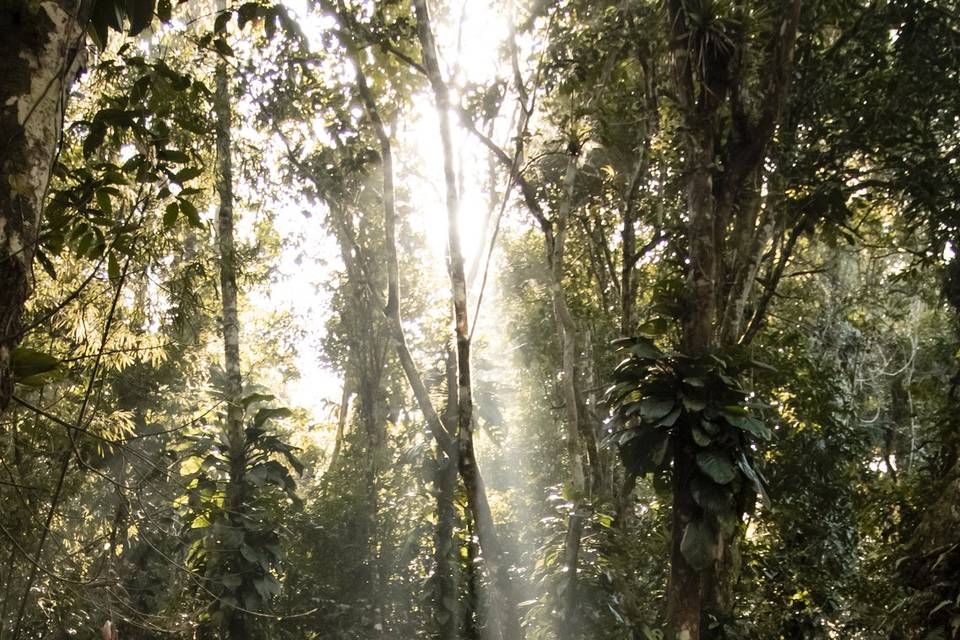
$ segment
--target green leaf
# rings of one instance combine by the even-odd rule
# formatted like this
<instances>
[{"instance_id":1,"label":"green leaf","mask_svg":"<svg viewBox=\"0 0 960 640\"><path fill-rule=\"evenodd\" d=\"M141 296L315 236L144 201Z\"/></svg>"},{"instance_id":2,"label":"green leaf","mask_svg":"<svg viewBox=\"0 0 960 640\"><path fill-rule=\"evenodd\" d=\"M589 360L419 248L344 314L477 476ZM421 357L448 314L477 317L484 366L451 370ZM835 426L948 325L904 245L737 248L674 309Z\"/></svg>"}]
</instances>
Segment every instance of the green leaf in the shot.
<instances>
[{"instance_id":1,"label":"green leaf","mask_svg":"<svg viewBox=\"0 0 960 640\"><path fill-rule=\"evenodd\" d=\"M769 440L772 435L771 431L759 420L749 415L726 415L727 422L733 426L750 433L755 436L764 440Z\"/></svg>"},{"instance_id":2,"label":"green leaf","mask_svg":"<svg viewBox=\"0 0 960 640\"><path fill-rule=\"evenodd\" d=\"M650 339L641 337L637 339L636 343L630 348L631 353L632 353L638 357L648 359L658 359L662 357L663 353Z\"/></svg>"},{"instance_id":3,"label":"green leaf","mask_svg":"<svg viewBox=\"0 0 960 640\"><path fill-rule=\"evenodd\" d=\"M259 5L254 2L246 2L239 7L238 12L238 25L241 30L249 22L255 19L259 13L260 9Z\"/></svg>"},{"instance_id":4,"label":"green leaf","mask_svg":"<svg viewBox=\"0 0 960 640\"><path fill-rule=\"evenodd\" d=\"M712 435L716 435L720 433L721 429L720 425L713 421L702 417L701 421L701 425L704 431L708 434Z\"/></svg>"},{"instance_id":5,"label":"green leaf","mask_svg":"<svg viewBox=\"0 0 960 640\"><path fill-rule=\"evenodd\" d=\"M696 571L701 571L709 567L713 563L715 554L715 536L710 525L703 521L693 521L686 524L680 546L681 553L689 565Z\"/></svg>"},{"instance_id":6,"label":"green leaf","mask_svg":"<svg viewBox=\"0 0 960 640\"><path fill-rule=\"evenodd\" d=\"M708 404L704 400L687 393L683 393L681 396L684 407L689 411L694 412L698 412L704 410Z\"/></svg>"},{"instance_id":7,"label":"green leaf","mask_svg":"<svg viewBox=\"0 0 960 640\"><path fill-rule=\"evenodd\" d=\"M226 31L227 24L228 24L232 16L232 11L224 11L217 15L214 24L214 33L222 33Z\"/></svg>"},{"instance_id":8,"label":"green leaf","mask_svg":"<svg viewBox=\"0 0 960 640\"><path fill-rule=\"evenodd\" d=\"M225 57L233 57L234 53L232 49L228 43L222 38L219 38L213 41L213 45L216 51Z\"/></svg>"},{"instance_id":9,"label":"green leaf","mask_svg":"<svg viewBox=\"0 0 960 640\"><path fill-rule=\"evenodd\" d=\"M106 47L110 29L122 31L122 0L95 0L90 10L89 29L91 36L98 48L102 50Z\"/></svg>"},{"instance_id":10,"label":"green leaf","mask_svg":"<svg viewBox=\"0 0 960 640\"><path fill-rule=\"evenodd\" d=\"M723 515L733 512L733 498L727 486L718 485L711 481L695 474L691 481L691 493L696 503L705 510L715 515Z\"/></svg>"},{"instance_id":11,"label":"green leaf","mask_svg":"<svg viewBox=\"0 0 960 640\"><path fill-rule=\"evenodd\" d=\"M159 0L156 9L156 14L159 19L164 22L169 22L172 16L172 4L171 0Z\"/></svg>"},{"instance_id":12,"label":"green leaf","mask_svg":"<svg viewBox=\"0 0 960 640\"><path fill-rule=\"evenodd\" d=\"M670 427L674 425L682 412L682 408L678 406L674 408L674 410L658 421L655 426L659 426Z\"/></svg>"},{"instance_id":13,"label":"green leaf","mask_svg":"<svg viewBox=\"0 0 960 640\"><path fill-rule=\"evenodd\" d=\"M179 199L181 211L187 219L190 225L195 228L199 228L203 225L200 220L199 214L196 208L190 201L183 199Z\"/></svg>"},{"instance_id":14,"label":"green leaf","mask_svg":"<svg viewBox=\"0 0 960 640\"><path fill-rule=\"evenodd\" d=\"M696 462L698 467L712 479L719 484L729 484L736 476L736 470L726 454L716 451L704 451L696 454Z\"/></svg>"},{"instance_id":15,"label":"green leaf","mask_svg":"<svg viewBox=\"0 0 960 640\"><path fill-rule=\"evenodd\" d=\"M239 549L242 557L250 563L259 565L262 562L266 563L265 557L255 549L245 543L242 543Z\"/></svg>"},{"instance_id":16,"label":"green leaf","mask_svg":"<svg viewBox=\"0 0 960 640\"><path fill-rule=\"evenodd\" d=\"M129 33L131 36L136 35L144 30L151 22L153 18L156 5L156 0L125 0L126 13L130 23Z\"/></svg>"},{"instance_id":17,"label":"green leaf","mask_svg":"<svg viewBox=\"0 0 960 640\"><path fill-rule=\"evenodd\" d=\"M104 214L109 216L113 214L112 201L111 203L110 193L104 189L98 189L96 192L96 199L99 210Z\"/></svg>"},{"instance_id":18,"label":"green leaf","mask_svg":"<svg viewBox=\"0 0 960 640\"><path fill-rule=\"evenodd\" d=\"M174 174L173 179L176 183L182 184L199 176L203 173L203 169L196 167L187 167Z\"/></svg>"},{"instance_id":19,"label":"green leaf","mask_svg":"<svg viewBox=\"0 0 960 640\"><path fill-rule=\"evenodd\" d=\"M764 487L759 474L747 458L745 454L741 451L738 459L737 464L741 471L751 482L758 494L759 494L764 505L768 509L772 507L772 502Z\"/></svg>"},{"instance_id":20,"label":"green leaf","mask_svg":"<svg viewBox=\"0 0 960 640\"><path fill-rule=\"evenodd\" d=\"M45 252L39 250L35 253L37 260L41 265L44 270L52 280L57 280L57 274L52 262Z\"/></svg>"},{"instance_id":21,"label":"green leaf","mask_svg":"<svg viewBox=\"0 0 960 640\"><path fill-rule=\"evenodd\" d=\"M11 369L15 380L20 383L29 384L39 380L40 376L57 372L61 364L59 360L51 355L34 349L19 347L13 350L11 358Z\"/></svg>"},{"instance_id":22,"label":"green leaf","mask_svg":"<svg viewBox=\"0 0 960 640\"><path fill-rule=\"evenodd\" d=\"M669 445L670 437L664 436L651 451L650 458L654 465L658 467L662 465L666 457Z\"/></svg>"},{"instance_id":23,"label":"green leaf","mask_svg":"<svg viewBox=\"0 0 960 640\"><path fill-rule=\"evenodd\" d=\"M258 402L264 402L274 400L275 396L270 394L256 393L252 393L242 398L241 403L245 410L247 408L252 404Z\"/></svg>"},{"instance_id":24,"label":"green leaf","mask_svg":"<svg viewBox=\"0 0 960 640\"><path fill-rule=\"evenodd\" d=\"M693 427L692 432L692 436L694 441L698 446L702 447L706 447L710 445L712 441L711 437L704 431L697 427Z\"/></svg>"},{"instance_id":25,"label":"green leaf","mask_svg":"<svg viewBox=\"0 0 960 640\"><path fill-rule=\"evenodd\" d=\"M189 162L189 158L185 152L175 149L162 149L157 152L158 159L164 161L172 163L185 163Z\"/></svg>"},{"instance_id":26,"label":"green leaf","mask_svg":"<svg viewBox=\"0 0 960 640\"><path fill-rule=\"evenodd\" d=\"M111 252L108 258L108 276L112 284L119 281L121 275L121 271L119 263L114 253Z\"/></svg>"},{"instance_id":27,"label":"green leaf","mask_svg":"<svg viewBox=\"0 0 960 640\"><path fill-rule=\"evenodd\" d=\"M652 335L661 335L666 334L669 329L669 321L660 315L644 323L639 327L639 331L645 334Z\"/></svg>"},{"instance_id":28,"label":"green leaf","mask_svg":"<svg viewBox=\"0 0 960 640\"><path fill-rule=\"evenodd\" d=\"M269 598L279 592L280 586L272 576L268 575L254 580L254 586L262 600L269 600Z\"/></svg>"},{"instance_id":29,"label":"green leaf","mask_svg":"<svg viewBox=\"0 0 960 640\"><path fill-rule=\"evenodd\" d=\"M224 586L231 590L236 590L242 583L242 578L237 574L227 574L222 578L222 582Z\"/></svg>"},{"instance_id":30,"label":"green leaf","mask_svg":"<svg viewBox=\"0 0 960 640\"><path fill-rule=\"evenodd\" d=\"M668 415L674 408L676 403L674 398L650 397L646 397L641 402L641 406L640 411L643 418L649 421L655 421Z\"/></svg>"},{"instance_id":31,"label":"green leaf","mask_svg":"<svg viewBox=\"0 0 960 640\"><path fill-rule=\"evenodd\" d=\"M106 126L101 123L94 123L91 127L82 145L82 151L84 158L89 158L103 144L107 131Z\"/></svg>"},{"instance_id":32,"label":"green leaf","mask_svg":"<svg viewBox=\"0 0 960 640\"><path fill-rule=\"evenodd\" d=\"M284 418L292 416L292 412L289 408L283 407L277 408L264 408L259 410L255 416L254 421L254 428L260 428L267 420L279 418Z\"/></svg>"},{"instance_id":33,"label":"green leaf","mask_svg":"<svg viewBox=\"0 0 960 640\"><path fill-rule=\"evenodd\" d=\"M175 201L168 204L166 207L162 222L164 227L168 229L172 228L176 221L180 210L180 206L178 202Z\"/></svg>"}]
</instances>

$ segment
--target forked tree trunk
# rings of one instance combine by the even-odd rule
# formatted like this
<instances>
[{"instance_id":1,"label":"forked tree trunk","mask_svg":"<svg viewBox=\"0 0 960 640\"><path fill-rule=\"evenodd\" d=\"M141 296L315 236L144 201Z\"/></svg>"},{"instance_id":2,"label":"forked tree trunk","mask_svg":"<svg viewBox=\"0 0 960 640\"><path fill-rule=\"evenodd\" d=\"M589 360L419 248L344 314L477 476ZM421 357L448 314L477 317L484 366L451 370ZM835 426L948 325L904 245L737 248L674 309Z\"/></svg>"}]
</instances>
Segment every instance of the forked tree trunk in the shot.
<instances>
[{"instance_id":1,"label":"forked tree trunk","mask_svg":"<svg viewBox=\"0 0 960 640\"><path fill-rule=\"evenodd\" d=\"M396 239L396 206L393 179L392 146L356 55L356 51L346 34L341 33L345 45L356 63L357 88L380 146L383 178L383 198L386 260L388 280L388 293L383 305L401 366L430 431L441 448L449 454L456 448L459 472L463 480L469 508L473 516L485 563L498 587L495 591L503 597L498 609L507 621L510 630L503 636L510 640L521 637L518 617L506 566L502 562L502 556L482 478L476 465L470 424L462 422L464 404L470 406L469 393L464 400L462 390L469 387L469 346L466 331L465 304L466 299L462 256L459 262L461 312L458 321L458 341L457 345L458 365L458 440L452 441L449 431L436 409L406 343L400 310L399 273ZM455 176L451 173L452 183L455 191ZM370 287L371 295L378 295L374 288ZM466 359L460 355L465 345ZM354 246L350 250L360 250Z\"/></svg>"},{"instance_id":2,"label":"forked tree trunk","mask_svg":"<svg viewBox=\"0 0 960 640\"><path fill-rule=\"evenodd\" d=\"M721 107L728 98L735 110L744 110L739 94L745 81L733 67L733 56L720 63L724 68L704 71L699 62L715 52L704 50L712 44L689 37L688 8L682 0L669 0L667 7L672 34L673 82L679 108L684 119L685 195L687 214L687 274L681 352L698 358L709 354L720 342L749 339L750 329L740 337L745 305L757 279L757 243L764 243L772 225L757 220L758 179L774 133L779 124L788 89L802 0L791 0L776 24L760 75L764 97L755 118L744 116L738 134L722 130ZM689 566L680 550L685 526L702 515L691 494L690 481L695 470L694 446L689 425L682 424L674 436L673 498L671 572L667 596L667 640L699 640L704 591L732 606L728 582L735 564L728 540L718 537L716 546L717 564L700 573ZM734 284L728 293L721 289L729 266ZM766 284L770 295L776 285L776 279ZM747 47L745 40L732 47Z\"/></svg>"},{"instance_id":3,"label":"forked tree trunk","mask_svg":"<svg viewBox=\"0 0 960 640\"><path fill-rule=\"evenodd\" d=\"M31 271L45 195L60 140L66 97L78 70L84 32L80 1L72 0L23 0L0 3L0 57L5 68L0 80L0 413L8 406L13 390L11 356L20 339L24 306L32 288Z\"/></svg>"},{"instance_id":4,"label":"forked tree trunk","mask_svg":"<svg viewBox=\"0 0 960 640\"><path fill-rule=\"evenodd\" d=\"M511 580L489 506L485 488L475 455L473 435L473 412L466 282L459 233L459 198L453 154L453 143L449 119L451 106L447 86L441 75L429 12L425 0L414 0L418 34L421 46L423 65L433 90L440 127L448 222L448 269L452 288L457 349L458 387L458 429L459 467L466 491L468 503L476 518L477 533L485 562L495 586L498 618L502 621L502 637L506 640L521 638L522 632Z\"/></svg>"}]
</instances>

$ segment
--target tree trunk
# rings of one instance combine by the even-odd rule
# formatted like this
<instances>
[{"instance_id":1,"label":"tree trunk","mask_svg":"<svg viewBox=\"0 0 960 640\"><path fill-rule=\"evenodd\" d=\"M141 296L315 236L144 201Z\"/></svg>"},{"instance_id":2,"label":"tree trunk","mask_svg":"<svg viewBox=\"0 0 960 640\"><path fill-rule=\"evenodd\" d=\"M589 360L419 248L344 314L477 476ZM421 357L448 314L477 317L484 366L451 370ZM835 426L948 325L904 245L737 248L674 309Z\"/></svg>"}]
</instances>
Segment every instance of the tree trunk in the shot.
<instances>
[{"instance_id":1,"label":"tree trunk","mask_svg":"<svg viewBox=\"0 0 960 640\"><path fill-rule=\"evenodd\" d=\"M75 0L5 2L0 9L0 59L4 60L4 73L0 81L0 413L8 406L13 390L11 356L19 341L24 305L31 291L31 270L44 201L61 134L66 97L79 68L84 29L80 13L81 4Z\"/></svg>"},{"instance_id":2,"label":"tree trunk","mask_svg":"<svg viewBox=\"0 0 960 640\"><path fill-rule=\"evenodd\" d=\"M558 636L562 640L566 640L577 637L580 628L577 604L578 600L578 567L584 516L577 509L569 515L568 526L564 546L563 573L561 580L561 589L558 593L561 603L562 618L559 622Z\"/></svg>"},{"instance_id":3,"label":"tree trunk","mask_svg":"<svg viewBox=\"0 0 960 640\"><path fill-rule=\"evenodd\" d=\"M567 161L567 167L564 179L563 198L560 204L555 225L555 234L545 235L546 250L551 276L551 287L555 329L560 343L562 368L561 375L561 387L566 418L566 436L570 476L575 490L581 495L589 491L584 467L586 462L580 435L580 419L577 402L576 359L577 328L565 300L562 284L567 226L572 205L576 180L579 169L577 155L569 154Z\"/></svg>"},{"instance_id":4,"label":"tree trunk","mask_svg":"<svg viewBox=\"0 0 960 640\"><path fill-rule=\"evenodd\" d=\"M455 493L458 473L456 448L449 454L437 446L436 494L437 522L434 540L436 573L435 577L436 597L436 615L440 640L455 640L459 639L460 609L458 605L458 581L457 577L458 553L454 532L456 517ZM456 425L457 403L457 378L456 355L452 348L447 353L446 364L447 404L444 419L445 426ZM475 606L471 602L468 607Z\"/></svg>"},{"instance_id":5,"label":"tree trunk","mask_svg":"<svg viewBox=\"0 0 960 640\"><path fill-rule=\"evenodd\" d=\"M476 460L473 440L471 371L470 364L470 337L468 325L467 296L463 258L460 244L458 218L459 200L453 156L453 145L449 119L450 103L447 87L441 76L429 14L425 0L414 0L418 34L422 50L423 64L433 90L440 126L448 221L448 265L453 297L457 351L458 385L458 425L459 465L465 488L469 507L474 514L478 537L486 565L495 584L498 603L496 610L503 623L502 635L505 640L511 640L523 637L510 578L487 499L484 483Z\"/></svg>"},{"instance_id":6,"label":"tree trunk","mask_svg":"<svg viewBox=\"0 0 960 640\"><path fill-rule=\"evenodd\" d=\"M242 380L241 376L236 253L234 242L232 156L231 143L231 102L226 63L220 60L216 67L214 107L216 122L217 190L220 197L217 221L224 357L227 439L229 450L229 473L226 492L225 509L231 524L242 528L244 524L241 517L244 510L244 478L246 466L246 438L243 424L244 410L242 404ZM249 636L245 616L235 609L230 608L224 611L224 636L233 640L246 640Z\"/></svg>"},{"instance_id":7,"label":"tree trunk","mask_svg":"<svg viewBox=\"0 0 960 640\"><path fill-rule=\"evenodd\" d=\"M684 354L694 357L706 356L713 345L716 293L717 261L714 230L715 220L712 167L715 155L712 130L713 118L696 113L693 96L690 53L683 45L674 51L676 83L680 90L681 104L686 108L688 124L691 130L685 147L687 180L685 194L688 216L687 239L688 268L685 289L685 316L683 320L681 350ZM671 569L667 593L667 640L699 640L702 602L702 574L688 564L681 551L681 544L686 526L701 516L691 494L690 481L695 470L694 445L689 425L681 425L674 436L673 503L671 541Z\"/></svg>"},{"instance_id":8,"label":"tree trunk","mask_svg":"<svg viewBox=\"0 0 960 640\"><path fill-rule=\"evenodd\" d=\"M338 407L337 426L335 437L334 449L328 466L328 470L335 470L342 449L348 420L350 411L350 399L352 394L348 380L344 379L340 403Z\"/></svg>"}]
</instances>

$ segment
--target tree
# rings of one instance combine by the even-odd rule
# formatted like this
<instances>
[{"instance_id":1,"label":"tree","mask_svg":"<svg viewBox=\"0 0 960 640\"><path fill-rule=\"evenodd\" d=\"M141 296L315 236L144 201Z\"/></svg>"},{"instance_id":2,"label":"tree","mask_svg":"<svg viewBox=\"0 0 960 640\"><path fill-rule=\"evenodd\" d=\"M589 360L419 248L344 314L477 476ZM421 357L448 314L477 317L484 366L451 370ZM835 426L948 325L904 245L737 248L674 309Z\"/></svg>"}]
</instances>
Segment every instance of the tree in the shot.
<instances>
[{"instance_id":1,"label":"tree","mask_svg":"<svg viewBox=\"0 0 960 640\"><path fill-rule=\"evenodd\" d=\"M90 4L65 0L61 2L9 2L0 7L0 26L7 35L0 53L13 64L11 72L0 85L0 99L3 105L0 115L0 137L3 141L0 177L0 225L4 229L0 241L0 328L0 413L8 407L13 389L12 356L22 334L21 318L31 287L31 271L48 187L60 140L66 102L73 84L84 63L83 51L88 22L102 43L106 39L108 27L123 31L123 18L129 18L131 35L135 35L147 27L153 18L154 2L150 0L127 3L103 0Z\"/></svg>"}]
</instances>

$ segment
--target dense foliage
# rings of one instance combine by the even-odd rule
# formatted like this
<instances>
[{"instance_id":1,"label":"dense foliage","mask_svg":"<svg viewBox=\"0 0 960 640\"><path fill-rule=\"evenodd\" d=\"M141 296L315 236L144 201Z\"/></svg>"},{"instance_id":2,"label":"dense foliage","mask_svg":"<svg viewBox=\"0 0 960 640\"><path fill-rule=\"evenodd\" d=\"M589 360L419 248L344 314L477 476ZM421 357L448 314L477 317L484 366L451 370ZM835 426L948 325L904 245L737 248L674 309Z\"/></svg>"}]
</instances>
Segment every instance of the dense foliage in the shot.
<instances>
[{"instance_id":1,"label":"dense foliage","mask_svg":"<svg viewBox=\"0 0 960 640\"><path fill-rule=\"evenodd\" d=\"M626 639L949 640L960 636L960 8L948 0L560 0L556 2L117 0L29 2L0 7L0 32L19 61L0 94L0 379L0 640L35 638ZM67 102L47 107L45 86L55 81ZM43 208L35 229L29 223L29 189Z\"/></svg>"}]
</instances>

